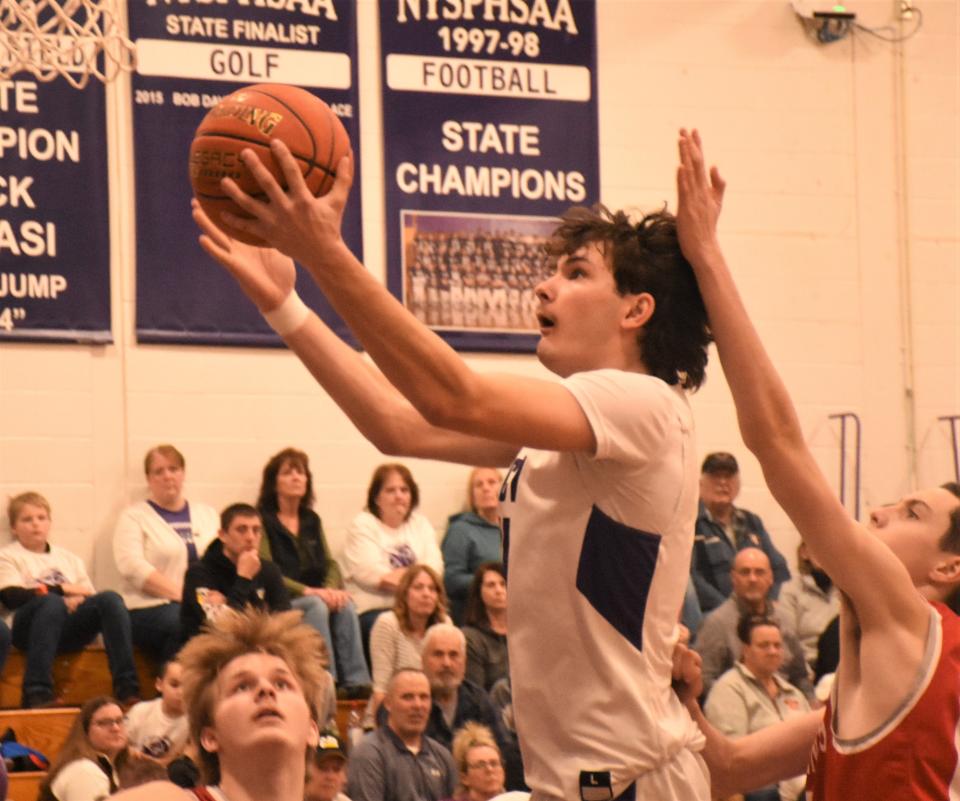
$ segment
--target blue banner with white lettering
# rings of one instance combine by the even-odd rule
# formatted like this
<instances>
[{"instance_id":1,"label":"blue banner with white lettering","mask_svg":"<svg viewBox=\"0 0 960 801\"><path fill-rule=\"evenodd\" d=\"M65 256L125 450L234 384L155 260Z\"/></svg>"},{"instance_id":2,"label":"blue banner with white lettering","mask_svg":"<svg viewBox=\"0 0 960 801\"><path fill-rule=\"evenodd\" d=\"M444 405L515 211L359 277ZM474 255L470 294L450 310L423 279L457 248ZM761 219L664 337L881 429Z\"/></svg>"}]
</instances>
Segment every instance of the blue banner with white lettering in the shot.
<instances>
[{"instance_id":1,"label":"blue banner with white lettering","mask_svg":"<svg viewBox=\"0 0 960 801\"><path fill-rule=\"evenodd\" d=\"M547 268L542 245L556 225L556 216L571 206L595 203L599 195L598 124L596 89L596 8L593 0L380 0L388 269L388 286L414 314L460 350L532 351L537 341L534 288Z\"/></svg>"},{"instance_id":2,"label":"blue banner with white lettering","mask_svg":"<svg viewBox=\"0 0 960 801\"><path fill-rule=\"evenodd\" d=\"M20 72L7 81L0 81L0 331L0 341L28 340L111 343L109 208L104 85L94 79L82 90L71 87L62 77L50 82L38 82L28 72Z\"/></svg>"},{"instance_id":3,"label":"blue banner with white lettering","mask_svg":"<svg viewBox=\"0 0 960 801\"><path fill-rule=\"evenodd\" d=\"M227 273L200 249L190 211L191 188L188 171L188 153L196 128L208 111L223 97L251 84L280 83L303 87L324 100L340 118L353 142L356 172L343 226L344 240L362 258L356 13L354 0L140 0L128 0L130 35L137 47L137 68L132 80L136 197L137 301L136 324L138 341L251 346L283 345ZM344 337L347 330L303 269L298 277L298 290L306 303Z\"/></svg>"}]
</instances>

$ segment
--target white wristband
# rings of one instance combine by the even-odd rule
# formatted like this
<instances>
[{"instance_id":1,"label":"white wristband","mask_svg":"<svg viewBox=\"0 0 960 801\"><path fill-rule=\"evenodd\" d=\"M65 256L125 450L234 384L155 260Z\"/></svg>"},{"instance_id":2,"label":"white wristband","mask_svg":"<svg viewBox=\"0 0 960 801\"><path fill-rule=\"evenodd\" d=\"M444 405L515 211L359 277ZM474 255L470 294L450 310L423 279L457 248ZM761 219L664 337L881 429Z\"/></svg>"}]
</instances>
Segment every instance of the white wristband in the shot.
<instances>
[{"instance_id":1,"label":"white wristband","mask_svg":"<svg viewBox=\"0 0 960 801\"><path fill-rule=\"evenodd\" d=\"M287 296L281 304L271 311L262 313L263 318L279 336L284 337L296 331L306 320L309 315L310 311L294 289Z\"/></svg>"}]
</instances>

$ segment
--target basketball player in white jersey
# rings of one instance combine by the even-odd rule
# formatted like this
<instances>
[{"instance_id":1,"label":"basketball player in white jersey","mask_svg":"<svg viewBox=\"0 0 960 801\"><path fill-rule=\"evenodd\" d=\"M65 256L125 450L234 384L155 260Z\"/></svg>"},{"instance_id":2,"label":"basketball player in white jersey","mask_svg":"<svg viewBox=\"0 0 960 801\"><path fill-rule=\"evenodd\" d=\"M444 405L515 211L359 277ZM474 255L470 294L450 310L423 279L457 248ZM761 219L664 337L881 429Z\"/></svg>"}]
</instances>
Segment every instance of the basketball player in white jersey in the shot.
<instances>
[{"instance_id":1,"label":"basketball player in white jersey","mask_svg":"<svg viewBox=\"0 0 960 801\"><path fill-rule=\"evenodd\" d=\"M585 799L706 800L709 795L707 769L697 753L702 737L670 687L673 648L678 636L677 619L687 581L697 499L698 469L692 415L683 390L696 388L704 378L709 337L705 313L692 271L680 253L673 216L658 211L634 225L622 213L570 210L550 242L555 271L537 286L540 360L560 381L474 372L449 346L415 319L348 251L339 231L352 176L351 160L342 160L334 190L319 199L310 195L286 146L275 142L273 152L290 188L284 192L250 150L243 155L269 200L257 201L226 180L223 188L253 219L224 218L272 243L279 250L260 250L231 241L196 208L202 246L234 275L241 287L363 434L383 452L470 464L511 466L500 495L510 586L510 650L514 711L534 801ZM382 371L378 371L332 333L295 295L293 258L305 266Z\"/></svg>"}]
</instances>

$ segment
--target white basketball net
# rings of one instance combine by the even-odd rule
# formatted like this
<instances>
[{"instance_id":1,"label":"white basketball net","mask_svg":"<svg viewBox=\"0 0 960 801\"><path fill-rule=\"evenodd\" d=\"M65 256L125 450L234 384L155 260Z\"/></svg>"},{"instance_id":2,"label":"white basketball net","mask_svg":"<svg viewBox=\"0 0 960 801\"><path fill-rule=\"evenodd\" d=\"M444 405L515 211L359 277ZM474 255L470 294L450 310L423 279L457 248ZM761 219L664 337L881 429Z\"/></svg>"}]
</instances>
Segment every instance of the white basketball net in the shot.
<instances>
[{"instance_id":1,"label":"white basketball net","mask_svg":"<svg viewBox=\"0 0 960 801\"><path fill-rule=\"evenodd\" d=\"M120 71L131 71L135 65L133 43L123 34L118 19L117 0L0 0L0 79L7 79L21 71L31 72L39 81L52 81L60 75L76 88L84 88L91 76L105 82L113 80ZM102 63L97 57L103 53Z\"/></svg>"}]
</instances>

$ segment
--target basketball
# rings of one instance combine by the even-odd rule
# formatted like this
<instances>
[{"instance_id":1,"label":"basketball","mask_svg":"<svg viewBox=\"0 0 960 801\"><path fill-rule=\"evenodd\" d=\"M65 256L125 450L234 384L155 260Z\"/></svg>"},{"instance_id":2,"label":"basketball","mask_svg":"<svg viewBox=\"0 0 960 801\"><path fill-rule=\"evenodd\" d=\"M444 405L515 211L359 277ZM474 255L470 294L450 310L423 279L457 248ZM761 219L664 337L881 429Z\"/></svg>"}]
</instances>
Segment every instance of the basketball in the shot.
<instances>
[{"instance_id":1,"label":"basketball","mask_svg":"<svg viewBox=\"0 0 960 801\"><path fill-rule=\"evenodd\" d=\"M221 213L227 211L245 219L250 217L221 190L220 182L223 177L231 177L242 190L259 199L266 199L262 189L239 157L243 148L251 148L283 187L287 185L270 152L270 141L277 137L287 145L299 165L308 189L317 197L332 189L337 163L351 150L348 134L337 116L324 101L302 88L279 84L262 84L243 88L225 97L208 112L198 127L190 148L189 161L190 179L195 197L214 223L232 238L260 247L267 244L259 238L231 227L222 220Z\"/></svg>"}]
</instances>

